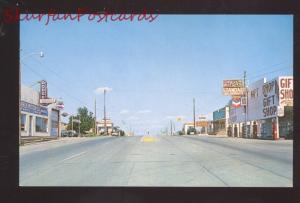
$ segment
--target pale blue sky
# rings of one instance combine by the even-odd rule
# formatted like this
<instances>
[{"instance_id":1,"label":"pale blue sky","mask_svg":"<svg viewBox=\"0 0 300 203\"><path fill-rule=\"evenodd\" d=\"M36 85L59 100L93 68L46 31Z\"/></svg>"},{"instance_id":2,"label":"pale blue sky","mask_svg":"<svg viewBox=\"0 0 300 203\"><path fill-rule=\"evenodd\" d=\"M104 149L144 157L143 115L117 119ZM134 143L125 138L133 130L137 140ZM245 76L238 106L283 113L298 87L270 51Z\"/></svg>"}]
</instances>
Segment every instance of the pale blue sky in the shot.
<instances>
[{"instance_id":1,"label":"pale blue sky","mask_svg":"<svg viewBox=\"0 0 300 203\"><path fill-rule=\"evenodd\" d=\"M75 21L51 22L45 27L45 22L31 21L22 21L20 25L20 37L21 57L32 52L43 51L45 55L44 59L36 56L24 58L22 69L22 83L28 86L41 79L47 79L49 96L63 99L66 112L75 113L78 107L86 105L90 110L94 111L94 100L96 96L98 108L97 117L103 117L103 95L97 95L93 91L99 87L109 87L113 90L107 94L107 106L108 116L118 125L127 130L130 126L138 133L143 133L148 130L152 133L156 133L169 126L169 120L177 116L185 116L185 121L192 121L192 97L196 98L196 115L203 114L211 116L213 111L224 106L230 98L222 95L221 87L223 79L229 79L242 78L244 69L249 74L249 83L264 76L271 79L279 75L292 75L293 67L293 15L161 15L151 23L145 21L96 23L84 20L79 23ZM176 130L181 129L181 123L176 123Z\"/></svg>"}]
</instances>

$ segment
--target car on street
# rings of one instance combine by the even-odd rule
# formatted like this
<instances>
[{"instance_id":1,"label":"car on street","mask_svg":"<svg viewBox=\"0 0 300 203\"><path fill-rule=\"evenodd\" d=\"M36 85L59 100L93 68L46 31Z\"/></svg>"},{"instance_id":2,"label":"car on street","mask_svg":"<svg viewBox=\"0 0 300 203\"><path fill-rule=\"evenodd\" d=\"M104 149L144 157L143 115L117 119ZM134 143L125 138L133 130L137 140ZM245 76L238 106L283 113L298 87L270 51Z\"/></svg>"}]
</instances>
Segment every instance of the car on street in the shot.
<instances>
[{"instance_id":1,"label":"car on street","mask_svg":"<svg viewBox=\"0 0 300 203\"><path fill-rule=\"evenodd\" d=\"M69 135L68 130L61 130L61 137L68 137Z\"/></svg>"},{"instance_id":2,"label":"car on street","mask_svg":"<svg viewBox=\"0 0 300 203\"><path fill-rule=\"evenodd\" d=\"M189 128L187 131L188 136L189 135L193 135L197 134L196 129L193 128Z\"/></svg>"},{"instance_id":3,"label":"car on street","mask_svg":"<svg viewBox=\"0 0 300 203\"><path fill-rule=\"evenodd\" d=\"M69 137L78 137L78 133L74 130L72 131L71 129L68 134Z\"/></svg>"}]
</instances>

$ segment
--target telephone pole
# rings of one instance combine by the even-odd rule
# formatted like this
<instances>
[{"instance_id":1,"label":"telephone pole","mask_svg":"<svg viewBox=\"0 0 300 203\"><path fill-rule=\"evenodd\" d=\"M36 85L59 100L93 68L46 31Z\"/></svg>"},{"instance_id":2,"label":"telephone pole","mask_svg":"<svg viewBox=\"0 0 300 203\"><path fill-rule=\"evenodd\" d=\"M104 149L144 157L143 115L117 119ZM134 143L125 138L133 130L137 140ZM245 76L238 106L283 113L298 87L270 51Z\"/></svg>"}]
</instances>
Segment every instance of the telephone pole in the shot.
<instances>
[{"instance_id":1,"label":"telephone pole","mask_svg":"<svg viewBox=\"0 0 300 203\"><path fill-rule=\"evenodd\" d=\"M170 120L170 133L171 137L173 134L172 130L173 130L172 124L172 120Z\"/></svg>"},{"instance_id":2,"label":"telephone pole","mask_svg":"<svg viewBox=\"0 0 300 203\"><path fill-rule=\"evenodd\" d=\"M80 115L78 115L79 119L78 126L79 124L78 128L79 126L79 135L77 136L80 136L80 126L81 122L80 119Z\"/></svg>"},{"instance_id":3,"label":"telephone pole","mask_svg":"<svg viewBox=\"0 0 300 203\"><path fill-rule=\"evenodd\" d=\"M193 98L193 126L195 131L196 127L195 129L196 126L195 113L195 98Z\"/></svg>"},{"instance_id":4,"label":"telephone pole","mask_svg":"<svg viewBox=\"0 0 300 203\"><path fill-rule=\"evenodd\" d=\"M97 122L96 109L96 96L95 98L95 102L94 106L95 110L94 108L95 117L94 128L95 135L97 135Z\"/></svg>"},{"instance_id":5,"label":"telephone pole","mask_svg":"<svg viewBox=\"0 0 300 203\"><path fill-rule=\"evenodd\" d=\"M108 135L108 131L106 123L106 108L105 104L106 96L106 89L104 89L104 127L106 135Z\"/></svg>"}]
</instances>

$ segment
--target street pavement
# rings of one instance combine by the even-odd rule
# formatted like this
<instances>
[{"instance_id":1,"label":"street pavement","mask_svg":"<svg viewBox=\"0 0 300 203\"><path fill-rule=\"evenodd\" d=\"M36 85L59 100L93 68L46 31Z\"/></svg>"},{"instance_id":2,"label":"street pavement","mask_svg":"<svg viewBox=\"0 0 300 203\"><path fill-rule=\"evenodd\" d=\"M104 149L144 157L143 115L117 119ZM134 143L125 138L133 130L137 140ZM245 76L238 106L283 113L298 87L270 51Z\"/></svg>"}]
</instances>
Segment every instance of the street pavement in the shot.
<instances>
[{"instance_id":1,"label":"street pavement","mask_svg":"<svg viewBox=\"0 0 300 203\"><path fill-rule=\"evenodd\" d=\"M19 180L20 186L162 186L179 187L183 186L202 187L293 187L293 140L281 140L277 141L207 136L195 136L144 136L122 137L105 137L77 138L77 141L45 143L41 145L20 147L20 175Z\"/></svg>"}]
</instances>

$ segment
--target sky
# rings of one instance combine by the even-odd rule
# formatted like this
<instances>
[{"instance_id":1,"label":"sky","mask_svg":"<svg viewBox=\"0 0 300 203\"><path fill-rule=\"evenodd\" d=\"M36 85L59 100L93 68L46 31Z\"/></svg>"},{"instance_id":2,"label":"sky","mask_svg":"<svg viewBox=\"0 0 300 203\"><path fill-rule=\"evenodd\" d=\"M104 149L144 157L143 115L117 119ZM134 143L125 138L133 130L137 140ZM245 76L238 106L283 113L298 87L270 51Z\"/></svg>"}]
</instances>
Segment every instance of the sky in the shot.
<instances>
[{"instance_id":1,"label":"sky","mask_svg":"<svg viewBox=\"0 0 300 203\"><path fill-rule=\"evenodd\" d=\"M227 79L242 79L245 70L247 74L247 82L251 83L263 77L269 80L280 75L293 75L293 15L159 15L154 22L141 21L103 22L99 23L85 20L79 21L53 21L46 25L36 20L26 21L20 21L20 40L21 76L22 84L38 89L37 81L44 79L48 81L48 97L59 98L64 101L65 107L64 111L75 115L78 108L85 106L93 113L95 98L97 102L97 118L103 118L103 94L96 88L108 88L106 99L108 117L117 125L126 131L130 129L137 134L143 134L148 131L152 134L158 134L170 126L170 120L174 121L176 130L181 130L183 122L193 121L193 97L196 102L196 115L206 115L208 119L212 119L212 112L225 106L231 97L222 95L222 80ZM42 58L37 55L25 56L41 51L45 54ZM183 118L182 122L175 121L178 116Z\"/></svg>"}]
</instances>

